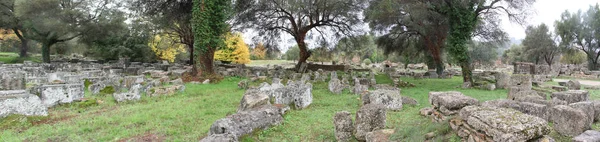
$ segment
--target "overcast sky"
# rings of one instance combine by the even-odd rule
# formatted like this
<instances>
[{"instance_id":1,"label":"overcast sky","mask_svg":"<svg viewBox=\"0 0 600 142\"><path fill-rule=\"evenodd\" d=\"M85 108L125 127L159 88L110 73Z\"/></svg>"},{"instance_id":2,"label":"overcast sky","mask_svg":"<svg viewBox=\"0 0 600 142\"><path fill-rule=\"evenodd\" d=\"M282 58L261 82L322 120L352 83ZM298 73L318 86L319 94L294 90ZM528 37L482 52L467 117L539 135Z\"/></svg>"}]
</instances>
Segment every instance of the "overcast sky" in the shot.
<instances>
[{"instance_id":1,"label":"overcast sky","mask_svg":"<svg viewBox=\"0 0 600 142\"><path fill-rule=\"evenodd\" d=\"M538 25L544 23L550 27L550 30L554 31L554 22L559 19L561 14L566 10L570 12L576 12L581 9L582 11L586 11L590 5L595 5L596 3L600 3L600 0L537 0L534 5L535 13L528 21L528 25ZM526 25L524 26L512 23L505 18L501 21L503 22L503 27L510 37L518 39L523 39L525 36L525 29Z\"/></svg>"}]
</instances>

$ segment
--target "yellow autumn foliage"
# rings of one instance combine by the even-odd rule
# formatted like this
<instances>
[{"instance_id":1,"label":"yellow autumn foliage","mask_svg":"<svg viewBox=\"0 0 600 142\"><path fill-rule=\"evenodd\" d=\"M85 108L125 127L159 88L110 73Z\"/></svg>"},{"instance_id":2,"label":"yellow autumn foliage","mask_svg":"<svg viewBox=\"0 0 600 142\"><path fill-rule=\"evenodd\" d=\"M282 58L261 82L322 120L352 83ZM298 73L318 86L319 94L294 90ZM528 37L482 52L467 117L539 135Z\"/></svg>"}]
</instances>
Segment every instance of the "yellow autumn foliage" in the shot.
<instances>
[{"instance_id":1,"label":"yellow autumn foliage","mask_svg":"<svg viewBox=\"0 0 600 142\"><path fill-rule=\"evenodd\" d=\"M18 39L18 38L14 32L13 31L13 30L0 29L0 41L5 40L12 39L16 39L14 40Z\"/></svg>"},{"instance_id":2,"label":"yellow autumn foliage","mask_svg":"<svg viewBox=\"0 0 600 142\"><path fill-rule=\"evenodd\" d=\"M160 60L166 60L173 63L177 55L182 53L186 53L186 49L184 44L178 43L176 42L178 37L174 35L164 34L158 34L154 36L154 38L147 44Z\"/></svg>"},{"instance_id":3,"label":"yellow autumn foliage","mask_svg":"<svg viewBox=\"0 0 600 142\"><path fill-rule=\"evenodd\" d=\"M267 50L263 44L264 43L258 43L254 48L251 54L252 55L257 59L260 60L264 60L266 56L266 52Z\"/></svg>"},{"instance_id":4,"label":"yellow autumn foliage","mask_svg":"<svg viewBox=\"0 0 600 142\"><path fill-rule=\"evenodd\" d=\"M227 47L224 47L216 51L215 54L214 59L217 60L224 61L228 61L239 64L245 64L250 63L250 54L248 45L245 43L240 33L229 33L225 35L226 39L225 43Z\"/></svg>"}]
</instances>

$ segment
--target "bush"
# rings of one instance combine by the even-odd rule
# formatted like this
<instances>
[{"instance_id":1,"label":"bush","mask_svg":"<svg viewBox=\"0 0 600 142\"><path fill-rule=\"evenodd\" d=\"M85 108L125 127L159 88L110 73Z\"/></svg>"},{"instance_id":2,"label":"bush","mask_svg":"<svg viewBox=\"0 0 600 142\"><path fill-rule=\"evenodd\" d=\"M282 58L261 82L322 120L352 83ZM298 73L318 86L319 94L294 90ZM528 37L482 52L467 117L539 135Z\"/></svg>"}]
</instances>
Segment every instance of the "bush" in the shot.
<instances>
[{"instance_id":1,"label":"bush","mask_svg":"<svg viewBox=\"0 0 600 142\"><path fill-rule=\"evenodd\" d=\"M363 62L364 64L368 65L372 64L371 60L370 59L367 59L363 60Z\"/></svg>"}]
</instances>

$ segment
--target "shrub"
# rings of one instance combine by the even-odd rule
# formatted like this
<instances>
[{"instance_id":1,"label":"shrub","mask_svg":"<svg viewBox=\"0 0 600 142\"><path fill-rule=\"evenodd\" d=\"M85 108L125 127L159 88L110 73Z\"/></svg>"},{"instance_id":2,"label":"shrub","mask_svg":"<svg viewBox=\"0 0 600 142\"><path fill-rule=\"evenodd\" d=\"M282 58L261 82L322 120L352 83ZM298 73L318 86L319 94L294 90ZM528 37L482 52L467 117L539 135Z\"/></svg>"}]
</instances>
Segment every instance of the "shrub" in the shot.
<instances>
[{"instance_id":1,"label":"shrub","mask_svg":"<svg viewBox=\"0 0 600 142\"><path fill-rule=\"evenodd\" d=\"M368 65L372 64L371 60L370 59L367 59L363 60L363 62L364 64Z\"/></svg>"}]
</instances>

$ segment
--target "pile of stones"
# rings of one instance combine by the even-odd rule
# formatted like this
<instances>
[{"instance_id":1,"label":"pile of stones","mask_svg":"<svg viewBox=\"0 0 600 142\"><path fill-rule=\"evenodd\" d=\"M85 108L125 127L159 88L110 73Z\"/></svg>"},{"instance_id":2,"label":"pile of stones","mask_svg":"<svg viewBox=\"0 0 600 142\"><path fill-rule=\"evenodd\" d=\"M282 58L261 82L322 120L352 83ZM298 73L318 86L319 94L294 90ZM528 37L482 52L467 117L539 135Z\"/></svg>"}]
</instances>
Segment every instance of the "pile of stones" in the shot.
<instances>
[{"instance_id":1,"label":"pile of stones","mask_svg":"<svg viewBox=\"0 0 600 142\"><path fill-rule=\"evenodd\" d=\"M210 128L208 136L202 139L201 142L226 141L239 141L239 138L245 135L250 134L258 130L266 129L282 123L284 114L291 108L300 109L308 107L312 102L312 85L304 80L295 81L289 80L287 86L282 84L280 78L274 78L271 84L264 82L258 87L250 88L246 91L241 100L236 114L230 115L214 122Z\"/></svg>"},{"instance_id":2,"label":"pile of stones","mask_svg":"<svg viewBox=\"0 0 600 142\"><path fill-rule=\"evenodd\" d=\"M184 73L190 71L191 68L179 64L157 63L152 64L148 63L130 62L125 58L115 63L101 63L88 62L70 63L64 62L42 63L26 62L22 64L0 64L0 102L0 117L4 117L11 114L17 114L29 116L36 115L47 116L47 109L56 105L70 103L84 100L84 93L86 89L93 95L103 94L112 95L118 102L134 100L139 100L143 91L151 96L157 96L171 94L184 90L183 82L180 78ZM173 84L167 88L162 86L166 84ZM120 90L129 90L124 93Z\"/></svg>"},{"instance_id":3,"label":"pile of stones","mask_svg":"<svg viewBox=\"0 0 600 142\"><path fill-rule=\"evenodd\" d=\"M351 141L353 136L359 141L375 141L375 139L384 141L388 139L391 134L395 131L392 129L387 130L383 130L386 124L386 116L387 112L385 106L378 104L368 104L362 106L356 113L355 122L352 121L352 117L350 112L344 111L336 113L333 119L334 123L336 140L342 142Z\"/></svg>"}]
</instances>

